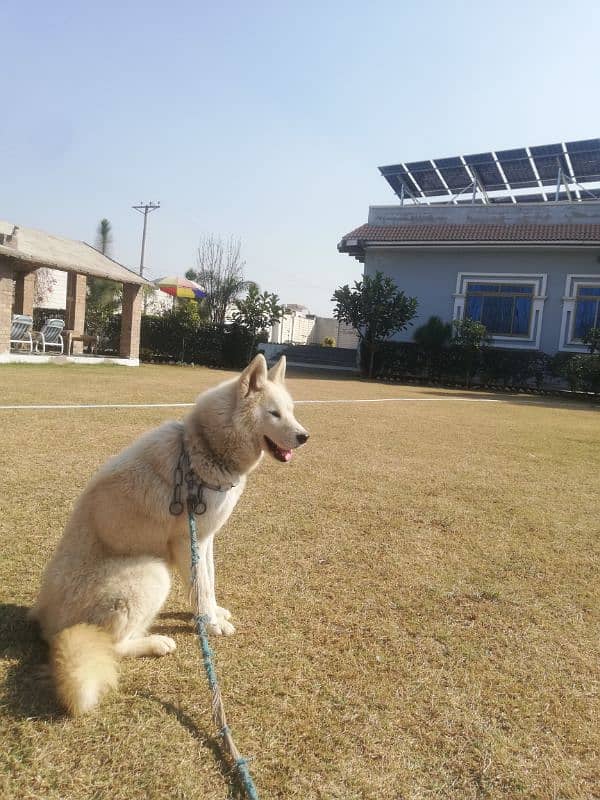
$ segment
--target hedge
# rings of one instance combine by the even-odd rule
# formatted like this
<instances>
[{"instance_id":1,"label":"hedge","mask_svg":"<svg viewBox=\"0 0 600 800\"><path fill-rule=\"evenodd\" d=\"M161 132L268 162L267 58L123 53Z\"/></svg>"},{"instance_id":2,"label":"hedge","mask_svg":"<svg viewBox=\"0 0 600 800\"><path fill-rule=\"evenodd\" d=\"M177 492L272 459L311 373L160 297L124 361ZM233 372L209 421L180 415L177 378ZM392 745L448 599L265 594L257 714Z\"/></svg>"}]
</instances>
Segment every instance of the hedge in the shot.
<instances>
[{"instance_id":1,"label":"hedge","mask_svg":"<svg viewBox=\"0 0 600 800\"><path fill-rule=\"evenodd\" d=\"M536 350L514 350L486 347L474 352L451 344L438 351L427 350L413 342L392 342L383 343L376 354L374 375L385 380L411 379L507 388L540 389L547 385L565 381L571 390L595 393L600 393L600 355L560 353L552 357Z\"/></svg>"}]
</instances>

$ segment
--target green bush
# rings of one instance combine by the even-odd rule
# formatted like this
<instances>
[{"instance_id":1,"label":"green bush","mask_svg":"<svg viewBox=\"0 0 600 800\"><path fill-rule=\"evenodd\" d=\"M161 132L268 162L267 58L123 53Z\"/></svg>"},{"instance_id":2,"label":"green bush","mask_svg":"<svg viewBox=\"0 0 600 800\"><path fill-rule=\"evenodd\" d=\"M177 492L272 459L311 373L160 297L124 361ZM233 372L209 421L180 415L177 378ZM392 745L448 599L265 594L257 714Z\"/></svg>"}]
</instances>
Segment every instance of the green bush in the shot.
<instances>
[{"instance_id":1,"label":"green bush","mask_svg":"<svg viewBox=\"0 0 600 800\"><path fill-rule=\"evenodd\" d=\"M426 351L434 352L439 351L448 345L452 336L452 325L449 323L444 323L439 316L431 316L425 324L416 329L413 337L416 344Z\"/></svg>"},{"instance_id":2,"label":"green bush","mask_svg":"<svg viewBox=\"0 0 600 800\"><path fill-rule=\"evenodd\" d=\"M336 346L336 342L335 338L330 336L327 336L323 338L322 347L327 347L332 348Z\"/></svg>"},{"instance_id":3,"label":"green bush","mask_svg":"<svg viewBox=\"0 0 600 800\"><path fill-rule=\"evenodd\" d=\"M170 361L200 364L213 367L238 368L245 366L251 342L251 334L239 325L221 326L216 324L200 322L194 313L183 306L160 316L142 316L141 337L141 358L145 360Z\"/></svg>"},{"instance_id":4,"label":"green bush","mask_svg":"<svg viewBox=\"0 0 600 800\"><path fill-rule=\"evenodd\" d=\"M551 358L543 353L531 350L513 350L485 347L479 352L479 367L469 378L480 385L540 389L552 378L566 381L572 390L600 393L600 355L578 355L567 353L560 353ZM430 354L413 342L398 342L388 341L381 346L376 362L376 374L381 378L395 380L413 379L466 384L465 350L460 346L451 344L440 351L438 363L432 367Z\"/></svg>"},{"instance_id":5,"label":"green bush","mask_svg":"<svg viewBox=\"0 0 600 800\"><path fill-rule=\"evenodd\" d=\"M551 361L551 373L566 380L571 390L595 393L600 393L600 354L583 354L557 353Z\"/></svg>"},{"instance_id":6,"label":"green bush","mask_svg":"<svg viewBox=\"0 0 600 800\"><path fill-rule=\"evenodd\" d=\"M482 383L505 386L530 386L535 383L536 388L541 389L548 371L549 357L538 351L501 349L497 348L486 348L482 351L479 378Z\"/></svg>"}]
</instances>

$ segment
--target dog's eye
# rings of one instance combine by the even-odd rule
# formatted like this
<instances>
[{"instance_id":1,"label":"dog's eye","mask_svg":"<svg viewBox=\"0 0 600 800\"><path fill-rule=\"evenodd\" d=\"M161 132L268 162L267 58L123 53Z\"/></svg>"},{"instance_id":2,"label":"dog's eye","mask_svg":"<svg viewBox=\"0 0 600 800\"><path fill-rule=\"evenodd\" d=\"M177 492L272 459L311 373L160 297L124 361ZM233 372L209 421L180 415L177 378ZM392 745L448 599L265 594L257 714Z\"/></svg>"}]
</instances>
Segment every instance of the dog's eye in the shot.
<instances>
[{"instance_id":1,"label":"dog's eye","mask_svg":"<svg viewBox=\"0 0 600 800\"><path fill-rule=\"evenodd\" d=\"M277 411L276 410L272 410L268 412L274 417L278 419L280 419L281 418L281 414Z\"/></svg>"}]
</instances>

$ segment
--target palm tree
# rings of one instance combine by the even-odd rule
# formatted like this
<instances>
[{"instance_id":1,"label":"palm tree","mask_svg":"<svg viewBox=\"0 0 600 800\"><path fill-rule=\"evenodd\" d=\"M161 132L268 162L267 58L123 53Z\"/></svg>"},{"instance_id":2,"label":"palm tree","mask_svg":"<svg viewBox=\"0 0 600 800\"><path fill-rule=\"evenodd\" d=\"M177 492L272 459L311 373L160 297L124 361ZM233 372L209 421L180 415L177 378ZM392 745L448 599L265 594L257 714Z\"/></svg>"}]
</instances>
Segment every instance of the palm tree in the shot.
<instances>
[{"instance_id":1,"label":"palm tree","mask_svg":"<svg viewBox=\"0 0 600 800\"><path fill-rule=\"evenodd\" d=\"M109 252L112 245L112 229L110 221L104 217L100 222L97 231L97 249L104 255L109 255Z\"/></svg>"}]
</instances>

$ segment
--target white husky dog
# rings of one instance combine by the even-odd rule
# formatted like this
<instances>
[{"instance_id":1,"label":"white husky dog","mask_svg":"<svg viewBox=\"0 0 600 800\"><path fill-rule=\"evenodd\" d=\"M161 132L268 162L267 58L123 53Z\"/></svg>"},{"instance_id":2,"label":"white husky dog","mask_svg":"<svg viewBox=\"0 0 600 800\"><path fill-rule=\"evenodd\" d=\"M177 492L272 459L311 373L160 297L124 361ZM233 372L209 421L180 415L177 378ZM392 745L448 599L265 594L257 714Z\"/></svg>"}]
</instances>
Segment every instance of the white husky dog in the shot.
<instances>
[{"instance_id":1,"label":"white husky dog","mask_svg":"<svg viewBox=\"0 0 600 800\"><path fill-rule=\"evenodd\" d=\"M146 633L170 592L170 566L176 567L187 588L192 577L187 514L185 510L186 493L202 486L196 518L200 551L200 612L208 617L208 631L214 634L233 634L229 611L217 605L214 587L213 539L232 512L245 487L246 477L259 463L265 450L282 463L290 461L293 449L306 442L309 433L295 420L292 399L284 387L285 357L268 371L264 356L258 355L239 376L201 394L191 412L182 422L169 422L147 433L97 471L77 502L55 553L44 574L38 600L31 613L50 645L50 661L59 701L72 714L84 713L95 706L104 692L116 685L118 657L163 656L175 650L176 643L167 636Z\"/></svg>"}]
</instances>

